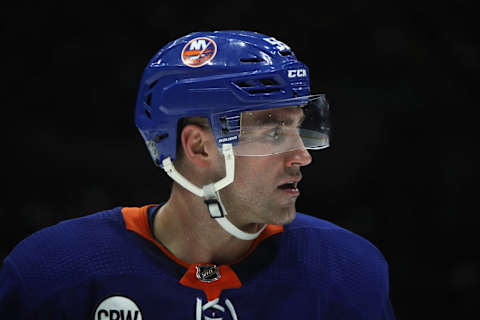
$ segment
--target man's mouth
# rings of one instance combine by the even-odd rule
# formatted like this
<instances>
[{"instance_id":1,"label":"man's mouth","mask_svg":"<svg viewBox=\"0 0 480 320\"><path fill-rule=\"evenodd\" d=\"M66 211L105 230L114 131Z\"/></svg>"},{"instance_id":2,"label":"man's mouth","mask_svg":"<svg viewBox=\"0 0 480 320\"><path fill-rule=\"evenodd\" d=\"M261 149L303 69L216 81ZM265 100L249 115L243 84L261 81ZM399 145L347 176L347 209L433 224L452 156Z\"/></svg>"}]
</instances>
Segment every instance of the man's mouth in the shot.
<instances>
[{"instance_id":1,"label":"man's mouth","mask_svg":"<svg viewBox=\"0 0 480 320\"><path fill-rule=\"evenodd\" d=\"M280 189L285 190L298 190L297 187L297 183L295 182L288 182L283 184L277 187Z\"/></svg>"},{"instance_id":2,"label":"man's mouth","mask_svg":"<svg viewBox=\"0 0 480 320\"><path fill-rule=\"evenodd\" d=\"M298 182L299 182L301 178L297 179L293 179L289 181L287 181L279 185L277 188L284 192L287 192L288 194L297 196L301 193L300 192L298 188Z\"/></svg>"}]
</instances>

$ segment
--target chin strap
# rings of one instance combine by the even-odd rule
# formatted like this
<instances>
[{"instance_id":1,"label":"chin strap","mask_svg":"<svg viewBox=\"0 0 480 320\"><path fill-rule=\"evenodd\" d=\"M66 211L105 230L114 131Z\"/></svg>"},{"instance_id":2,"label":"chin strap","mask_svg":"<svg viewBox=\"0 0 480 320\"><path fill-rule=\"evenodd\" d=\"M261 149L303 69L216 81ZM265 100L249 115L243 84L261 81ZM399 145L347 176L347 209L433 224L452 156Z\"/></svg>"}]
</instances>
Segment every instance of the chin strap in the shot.
<instances>
[{"instance_id":1,"label":"chin strap","mask_svg":"<svg viewBox=\"0 0 480 320\"><path fill-rule=\"evenodd\" d=\"M194 185L178 172L171 161L170 157L168 157L162 161L163 168L169 176L187 190L200 197L205 197L204 201L208 208L211 217L214 218L225 231L239 239L246 240L252 240L258 237L265 228L266 224L258 231L254 233L248 233L241 230L234 225L226 218L227 212L221 201L218 191L233 182L234 178L234 157L232 144L222 144L222 150L225 160L226 176L219 181L204 186L200 188Z\"/></svg>"}]
</instances>

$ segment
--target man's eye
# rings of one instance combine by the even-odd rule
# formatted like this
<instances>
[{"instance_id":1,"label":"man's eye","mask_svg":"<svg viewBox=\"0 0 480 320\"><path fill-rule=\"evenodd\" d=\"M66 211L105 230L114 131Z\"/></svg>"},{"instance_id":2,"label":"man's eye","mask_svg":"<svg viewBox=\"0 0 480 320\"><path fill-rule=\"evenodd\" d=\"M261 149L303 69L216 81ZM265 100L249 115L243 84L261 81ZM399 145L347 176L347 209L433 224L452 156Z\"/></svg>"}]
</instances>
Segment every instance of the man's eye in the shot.
<instances>
[{"instance_id":1,"label":"man's eye","mask_svg":"<svg viewBox=\"0 0 480 320\"><path fill-rule=\"evenodd\" d=\"M268 131L267 134L268 137L275 142L278 142L282 139L281 130L282 132L281 128L277 127Z\"/></svg>"}]
</instances>

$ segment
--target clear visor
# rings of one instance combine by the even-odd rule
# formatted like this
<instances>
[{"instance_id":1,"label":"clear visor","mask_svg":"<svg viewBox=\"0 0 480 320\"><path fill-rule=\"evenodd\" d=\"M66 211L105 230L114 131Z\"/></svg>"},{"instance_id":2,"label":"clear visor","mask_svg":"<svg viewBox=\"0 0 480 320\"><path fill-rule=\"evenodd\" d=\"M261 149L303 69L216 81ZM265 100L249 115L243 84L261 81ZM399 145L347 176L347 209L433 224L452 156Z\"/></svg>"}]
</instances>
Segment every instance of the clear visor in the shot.
<instances>
[{"instance_id":1,"label":"clear visor","mask_svg":"<svg viewBox=\"0 0 480 320\"><path fill-rule=\"evenodd\" d=\"M303 149L312 149L316 150L325 148L329 146L329 137L328 114L329 107L324 95L317 95L296 101L305 103L303 104L286 106L267 109L242 112L240 118L240 126L239 130L238 141L233 149L235 155L242 156L265 156Z\"/></svg>"}]
</instances>

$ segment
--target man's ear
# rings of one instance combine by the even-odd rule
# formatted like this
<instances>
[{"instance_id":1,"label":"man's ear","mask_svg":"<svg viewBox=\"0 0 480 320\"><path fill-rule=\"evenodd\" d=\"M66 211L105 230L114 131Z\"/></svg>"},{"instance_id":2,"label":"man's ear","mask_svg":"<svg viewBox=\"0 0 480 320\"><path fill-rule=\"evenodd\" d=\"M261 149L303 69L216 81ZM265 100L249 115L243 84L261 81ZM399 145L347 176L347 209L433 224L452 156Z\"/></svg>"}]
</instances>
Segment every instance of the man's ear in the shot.
<instances>
[{"instance_id":1,"label":"man's ear","mask_svg":"<svg viewBox=\"0 0 480 320\"><path fill-rule=\"evenodd\" d=\"M184 127L181 134L181 141L185 156L190 161L199 166L205 168L209 166L213 159L212 148L212 143L214 143L213 137L210 131L200 127L200 126L193 124L189 124Z\"/></svg>"}]
</instances>

